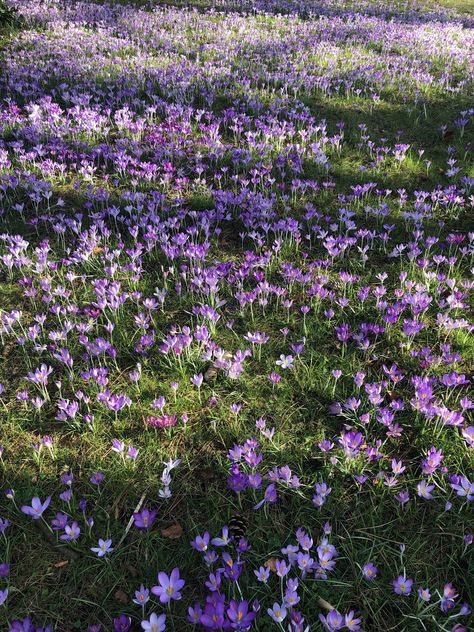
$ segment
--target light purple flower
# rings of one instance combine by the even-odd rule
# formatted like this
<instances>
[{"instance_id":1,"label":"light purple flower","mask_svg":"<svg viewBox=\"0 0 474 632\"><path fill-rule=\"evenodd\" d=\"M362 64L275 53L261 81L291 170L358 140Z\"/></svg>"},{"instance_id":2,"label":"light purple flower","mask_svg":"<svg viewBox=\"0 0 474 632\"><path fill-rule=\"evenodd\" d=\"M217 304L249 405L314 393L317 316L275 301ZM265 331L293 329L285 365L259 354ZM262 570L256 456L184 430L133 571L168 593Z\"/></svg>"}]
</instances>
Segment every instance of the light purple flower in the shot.
<instances>
[{"instance_id":1,"label":"light purple flower","mask_svg":"<svg viewBox=\"0 0 474 632\"><path fill-rule=\"evenodd\" d=\"M286 617L287 613L285 606L283 604L281 605L275 602L272 608L268 608L267 611L268 615L277 623L281 623Z\"/></svg>"},{"instance_id":2,"label":"light purple flower","mask_svg":"<svg viewBox=\"0 0 474 632\"><path fill-rule=\"evenodd\" d=\"M112 540L110 539L104 540L99 538L98 543L98 547L92 547L90 550L95 553L96 553L98 557L103 557L107 554L113 551L112 544Z\"/></svg>"},{"instance_id":3,"label":"light purple flower","mask_svg":"<svg viewBox=\"0 0 474 632\"><path fill-rule=\"evenodd\" d=\"M392 581L392 583L395 593L399 595L403 595L407 596L411 594L413 584L413 580L400 575L397 579Z\"/></svg>"},{"instance_id":4,"label":"light purple flower","mask_svg":"<svg viewBox=\"0 0 474 632\"><path fill-rule=\"evenodd\" d=\"M34 496L31 502L31 506L27 506L25 505L21 507L21 511L25 514L30 516L36 520L41 518L43 513L47 509L49 505L51 500L51 496L48 496L43 504L39 498L39 497Z\"/></svg>"},{"instance_id":5,"label":"light purple flower","mask_svg":"<svg viewBox=\"0 0 474 632\"><path fill-rule=\"evenodd\" d=\"M178 568L174 568L169 576L163 572L159 572L158 577L159 586L152 587L151 592L160 598L161 603L168 603L171 599L175 600L179 600L182 596L180 591L185 584L185 580L180 578L180 573Z\"/></svg>"},{"instance_id":6,"label":"light purple flower","mask_svg":"<svg viewBox=\"0 0 474 632\"><path fill-rule=\"evenodd\" d=\"M166 629L166 615L162 614L158 616L156 613L151 613L149 620L142 620L141 625L142 629L146 632L164 632Z\"/></svg>"}]
</instances>

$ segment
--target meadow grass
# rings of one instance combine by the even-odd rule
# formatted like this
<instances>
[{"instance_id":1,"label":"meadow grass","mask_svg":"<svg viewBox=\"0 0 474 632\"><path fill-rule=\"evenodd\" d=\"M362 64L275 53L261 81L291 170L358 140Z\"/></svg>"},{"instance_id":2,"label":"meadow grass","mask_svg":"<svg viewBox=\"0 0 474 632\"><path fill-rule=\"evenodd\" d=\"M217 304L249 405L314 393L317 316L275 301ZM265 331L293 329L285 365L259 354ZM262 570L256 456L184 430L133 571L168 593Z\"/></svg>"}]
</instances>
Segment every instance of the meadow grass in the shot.
<instances>
[{"instance_id":1,"label":"meadow grass","mask_svg":"<svg viewBox=\"0 0 474 632\"><path fill-rule=\"evenodd\" d=\"M1 560L11 564L8 601L0 609L6 627L28 615L39 625L52 624L57 631L84 630L96 621L112 631L114 618L125 612L139 630L140 608L131 602L138 585L155 586L157 571L178 567L186 581L185 598L166 609L168 630L191 630L186 607L204 599L208 570L188 542L206 529L215 537L237 511L246 515L251 551L245 554L247 572L226 587L228 598L259 599L263 610L252 628L263 632L277 627L265 610L281 598L278 579L273 572L268 585L258 584L251 570L280 555L301 526L318 541L329 521L338 553L336 570L323 581L310 577L301 583L299 608L313 631L321 629L319 596L341 611L356 610L365 631L452 630L456 622L412 596L395 596L391 581L405 572L434 594L452 581L462 602L474 603L474 557L465 537L472 533L473 505L450 490L448 475L474 476L473 451L459 432L473 421L469 407L459 428L411 408L414 375L438 379L451 370L467 376L467 384L453 390L437 385L437 397L449 410L460 410L460 399L472 397L474 339L468 327L446 331L436 323L448 293L443 281L450 277L463 305L448 312L458 319L472 317L472 236L474 221L468 186L472 186L472 67L453 53L430 52L417 80L368 86L363 71L348 90L320 89L302 81L294 89L278 76L284 53L272 40L278 29L283 40L311 19L248 15L250 35L237 20L232 37L241 47L227 66L227 52L217 44L229 15L200 13L200 31L182 26L178 9L170 9L169 40L149 41L142 13L130 25L121 12L100 27L100 17L68 15L66 21L28 15L22 29L4 33L1 44L7 79L22 82L44 49L44 64L23 92L6 80L2 87L22 112L17 120L3 104L4 174L19 179L3 187L2 233L25 238L29 260L10 267L6 255L22 256L4 239L0 269L1 317L21 309L21 319L2 333L1 397L2 490L15 489L15 503L1 495L0 516L13 522L3 535ZM123 103L145 120L154 70L176 72L183 80L182 59L203 70L192 98L155 90L163 100L193 108L193 120L165 128L172 111L161 110L145 132L161 134L151 142L141 127L115 120L116 101L97 128L40 123L48 106L35 118L25 106L48 94L66 112L76 82L83 94L97 90L104 100L76 101L79 109L93 103L97 117L106 110L108 94L124 89ZM135 319L144 309L138 297L93 317L92 340L112 321L115 356L93 355L68 328L67 321L81 322L98 301L93 282L106 277L121 282L123 291L151 298L157 287L168 290L164 307L151 312L156 339L148 354L135 351L142 330ZM363 323L384 323L378 301L359 299L360 287L382 287L394 303L402 274L434 299L422 314L425 326L416 336L405 335L398 323L370 340L368 348L336 338L334 327L344 321L355 333ZM338 73L344 80L372 63L384 74L387 55L418 59L412 40L352 42L341 38L332 54L324 48L288 60L302 71ZM164 218L185 207L190 214L179 220L190 241L210 241L204 260L183 256L176 262L158 246L133 254L132 249L154 229L139 222L146 205L126 200L127 190L147 196L158 190L164 197ZM288 464L303 484L297 491L281 485L278 502L254 509L265 488L235 493L228 490L229 449L256 435L261 445L263 474ZM268 233L241 214L247 199L228 205L218 233L210 232L198 220L218 205L218 188L238 195L264 163L273 168L252 187L256 194L276 193L269 222L294 218L299 221L298 235L284 228ZM216 345L225 350L252 349L237 380L220 368L197 389L189 380L213 364L204 345L195 343L179 358L157 350L169 330L206 324ZM262 281L284 287L295 304L286 309L275 295L266 304L239 305L234 279L220 278L218 293L199 294L190 280L217 263L242 271L248 251L258 258L272 252L267 262L253 262L245 291ZM288 137L270 130L255 140L232 128L232 117L221 124L218 143L195 111L208 110L218 118L232 106L255 122L268 111L296 125L292 107L304 114L299 131ZM365 372L367 384L387 380L383 367L396 363L406 376L400 385L384 384L385 404L402 399L406 406L396 414L404 430L400 436L387 436L364 392L353 385L356 372ZM81 536L77 542L59 541L18 509L50 494L55 508L81 523ZM355 248L332 256L305 214L313 204L323 232L344 238L353 233L340 209L352 210L358 230L375 231L366 259ZM102 157L104 145L137 153L142 143L144 162L171 162L174 178L149 179L142 173L120 172L113 160ZM446 278L428 278L418 260L432 257L436 247L424 246L415 258L390 256L394 246L416 241L415 232L437 238L440 252L457 260L434 269ZM119 543L141 496L159 512L152 530L130 529L117 550L103 560L90 553L100 536ZM321 138L337 136L344 122L342 143L320 143L330 169L308 152L292 173L293 145L305 145L304 129L324 120ZM100 386L83 376L92 366L109 369L108 389L127 394L133 402L116 413L96 401ZM336 441L350 427L363 432L367 445L381 439L381 460L347 456ZM67 69L68 28L80 30L85 55L63 89L62 63ZM323 277L334 298L308 294L308 281L283 276L285 262L306 273L319 260L312 283ZM35 412L30 398L45 394L25 378L43 362L54 367L45 403ZM410 489L411 501L403 506L385 483L394 458L409 466L398 488ZM159 395L179 421L172 429L156 429L145 424ZM172 497L164 502L157 494L164 461L182 459L172 476ZM423 476L420 463L432 446L442 450L446 472ZM353 411L329 412L332 405L356 396L372 416L365 426ZM61 422L56 419L59 399L80 401L80 413ZM37 350L27 335L36 314L49 313ZM110 451L113 438L140 448L136 461ZM317 480L333 488L320 510L310 500ZM193 306L212 303L221 316L216 324L193 313ZM462 198L437 204L428 195L439 186L445 192L451 185ZM459 359L450 363L420 361L420 354L440 356L446 343ZM141 227L138 237L106 210L115 206ZM72 499L61 503L59 475L73 472ZM416 487L425 477L437 485L433 501L417 497ZM47 156L68 166L63 173L47 171L38 143L47 147ZM448 71L455 89L423 81L425 65L436 79ZM75 361L70 372L53 354L65 344ZM45 239L50 243L49 268L41 269L37 248ZM265 332L270 339L258 349L243 337L252 331ZM370 560L380 569L376 582L367 582L360 570ZM272 439L261 435L254 423L262 416L276 431ZM136 63L140 82L144 55L143 83L134 92L127 80ZM51 183L51 197L30 195L39 180ZM285 371L274 364L281 354L293 354L295 367ZM446 0L439 4L472 13L469 2ZM80 228L55 229L81 212ZM100 470L105 478L99 489L88 482L91 474ZM161 531L178 523L184 532L170 539ZM426 191L427 210L413 203L418 191ZM295 179L319 183L318 189L293 187ZM317 446L325 439L337 443L333 452L325 453ZM53 148L57 136L71 149L70 155ZM57 60L57 70L42 76L49 57ZM53 438L53 450L37 447L45 435ZM160 159L153 157L154 144L169 148ZM248 164L234 158L238 149L248 150ZM299 356L288 347L304 339L304 350ZM141 363L141 378L134 384L128 376ZM399 143L410 146L400 160L394 154ZM275 370L283 376L276 385L267 378ZM377 183L359 196L353 187ZM16 397L25 388L31 392L29 402ZM287 149L290 155L282 170L277 165ZM452 233L465 235L460 245L449 238ZM458 174L447 174L453 155ZM369 477L361 486L353 478L364 473ZM113 274L106 268L115 259L119 267ZM311 312L303 317L299 307L310 304ZM405 214L408 208L421 217L414 221ZM77 252L82 254L70 266L65 262ZM176 234L172 223L159 229ZM459 620L471 630L469 615ZM55 341L50 332L67 331ZM358 278L344 282L344 271ZM254 31L266 34L255 44ZM49 312L56 302L65 311ZM38 293L24 294L31 285Z\"/></svg>"}]
</instances>

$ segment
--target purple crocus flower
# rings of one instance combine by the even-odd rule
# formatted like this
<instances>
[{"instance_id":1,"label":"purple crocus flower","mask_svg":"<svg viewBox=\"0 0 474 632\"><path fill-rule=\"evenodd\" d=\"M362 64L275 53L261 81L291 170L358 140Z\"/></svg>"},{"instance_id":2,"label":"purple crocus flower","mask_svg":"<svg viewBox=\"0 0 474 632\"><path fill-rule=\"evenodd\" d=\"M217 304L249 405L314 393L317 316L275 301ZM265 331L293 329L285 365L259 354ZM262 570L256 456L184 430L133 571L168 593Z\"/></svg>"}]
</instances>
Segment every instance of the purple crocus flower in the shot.
<instances>
[{"instance_id":1,"label":"purple crocus flower","mask_svg":"<svg viewBox=\"0 0 474 632\"><path fill-rule=\"evenodd\" d=\"M111 552L113 549L111 545L112 545L112 540L110 539L104 540L99 538L98 542L98 546L96 547L92 547L90 550L95 553L96 553L98 557L103 557L107 554Z\"/></svg>"},{"instance_id":2,"label":"purple crocus flower","mask_svg":"<svg viewBox=\"0 0 474 632\"><path fill-rule=\"evenodd\" d=\"M141 584L140 588L135 593L135 597L133 600L134 603L138 605L145 605L149 600L149 595L150 591L149 590L145 588L143 584Z\"/></svg>"},{"instance_id":3,"label":"purple crocus flower","mask_svg":"<svg viewBox=\"0 0 474 632\"><path fill-rule=\"evenodd\" d=\"M56 512L56 518L54 518L51 522L52 528L56 531L64 529L68 522L68 515L60 512Z\"/></svg>"},{"instance_id":4,"label":"purple crocus flower","mask_svg":"<svg viewBox=\"0 0 474 632\"><path fill-rule=\"evenodd\" d=\"M104 473L100 470L90 476L90 482L94 485L95 485L99 486L102 482L104 478Z\"/></svg>"},{"instance_id":5,"label":"purple crocus flower","mask_svg":"<svg viewBox=\"0 0 474 632\"><path fill-rule=\"evenodd\" d=\"M276 560L275 562L276 574L281 578L285 577L289 572L291 567L287 564L285 560Z\"/></svg>"},{"instance_id":6,"label":"purple crocus flower","mask_svg":"<svg viewBox=\"0 0 474 632\"><path fill-rule=\"evenodd\" d=\"M112 443L112 451L114 451L120 454L123 454L125 449L125 445L122 441L118 439L114 439Z\"/></svg>"},{"instance_id":7,"label":"purple crocus flower","mask_svg":"<svg viewBox=\"0 0 474 632\"><path fill-rule=\"evenodd\" d=\"M368 562L363 566L362 571L363 578L369 581L371 581L375 579L377 575L378 569L372 562Z\"/></svg>"},{"instance_id":8,"label":"purple crocus flower","mask_svg":"<svg viewBox=\"0 0 474 632\"><path fill-rule=\"evenodd\" d=\"M192 606L188 607L188 620L191 624L196 625L200 622L201 617L203 613L202 609L199 603L195 603L194 606Z\"/></svg>"},{"instance_id":9,"label":"purple crocus flower","mask_svg":"<svg viewBox=\"0 0 474 632\"><path fill-rule=\"evenodd\" d=\"M60 540L67 541L73 541L78 539L80 535L81 531L79 526L77 522L73 522L71 526L66 525L64 529L65 533L60 536Z\"/></svg>"},{"instance_id":10,"label":"purple crocus flower","mask_svg":"<svg viewBox=\"0 0 474 632\"><path fill-rule=\"evenodd\" d=\"M345 625L349 631L355 632L360 630L360 625L361 619L357 618L355 618L354 613L354 611L350 611L345 615L344 620Z\"/></svg>"},{"instance_id":11,"label":"purple crocus flower","mask_svg":"<svg viewBox=\"0 0 474 632\"><path fill-rule=\"evenodd\" d=\"M151 511L145 508L140 511L133 514L134 522L135 527L139 529L149 529L152 525L155 519L157 514L157 510L151 510Z\"/></svg>"},{"instance_id":12,"label":"purple crocus flower","mask_svg":"<svg viewBox=\"0 0 474 632\"><path fill-rule=\"evenodd\" d=\"M395 593L399 595L403 595L407 596L411 594L413 584L413 580L400 575L397 579L392 581L392 583Z\"/></svg>"},{"instance_id":13,"label":"purple crocus flower","mask_svg":"<svg viewBox=\"0 0 474 632\"><path fill-rule=\"evenodd\" d=\"M474 500L474 481L470 482L466 476L461 476L458 483L450 483L452 489L456 491L457 495L461 497L465 497L470 502Z\"/></svg>"},{"instance_id":14,"label":"purple crocus flower","mask_svg":"<svg viewBox=\"0 0 474 632\"><path fill-rule=\"evenodd\" d=\"M17 620L13 621L11 626L8 632L34 632L34 628L30 618L26 617L21 621Z\"/></svg>"},{"instance_id":15,"label":"purple crocus flower","mask_svg":"<svg viewBox=\"0 0 474 632\"><path fill-rule=\"evenodd\" d=\"M139 449L131 445L129 445L127 451L126 458L130 460L136 460L136 459L138 455Z\"/></svg>"},{"instance_id":16,"label":"purple crocus flower","mask_svg":"<svg viewBox=\"0 0 474 632\"><path fill-rule=\"evenodd\" d=\"M162 614L158 616L156 613L151 613L149 620L142 620L141 625L142 629L146 632L164 632L166 628L166 615Z\"/></svg>"},{"instance_id":17,"label":"purple crocus flower","mask_svg":"<svg viewBox=\"0 0 474 632\"><path fill-rule=\"evenodd\" d=\"M319 619L325 628L331 632L338 630L344 627L344 617L336 610L331 610L325 618L322 614L319 615Z\"/></svg>"},{"instance_id":18,"label":"purple crocus flower","mask_svg":"<svg viewBox=\"0 0 474 632\"><path fill-rule=\"evenodd\" d=\"M25 514L30 516L36 520L41 518L43 513L47 509L49 505L51 500L51 496L48 496L43 504L39 498L40 497L34 496L31 502L31 506L27 506L25 505L21 507L21 511Z\"/></svg>"},{"instance_id":19,"label":"purple crocus flower","mask_svg":"<svg viewBox=\"0 0 474 632\"><path fill-rule=\"evenodd\" d=\"M190 377L190 382L199 389L201 387L204 378L202 374L195 374L191 379Z\"/></svg>"},{"instance_id":20,"label":"purple crocus flower","mask_svg":"<svg viewBox=\"0 0 474 632\"><path fill-rule=\"evenodd\" d=\"M279 360L275 361L277 362L275 363L283 369L292 369L293 367L293 356L289 355L285 356L284 354L281 354Z\"/></svg>"},{"instance_id":21,"label":"purple crocus flower","mask_svg":"<svg viewBox=\"0 0 474 632\"><path fill-rule=\"evenodd\" d=\"M224 597L214 592L211 596L207 597L203 613L201 614L200 621L203 626L207 629L214 630L218 630L222 628L226 620L225 617L225 606Z\"/></svg>"},{"instance_id":22,"label":"purple crocus flower","mask_svg":"<svg viewBox=\"0 0 474 632\"><path fill-rule=\"evenodd\" d=\"M255 510L259 509L264 503L274 504L277 500L277 494L276 489L274 484L273 483L269 485L268 485L265 491L265 493L264 497L254 508Z\"/></svg>"},{"instance_id":23,"label":"purple crocus flower","mask_svg":"<svg viewBox=\"0 0 474 632\"><path fill-rule=\"evenodd\" d=\"M444 586L443 591L443 597L441 601L440 608L443 613L447 613L451 611L455 606L455 599L459 596L456 590L450 582Z\"/></svg>"},{"instance_id":24,"label":"purple crocus flower","mask_svg":"<svg viewBox=\"0 0 474 632\"><path fill-rule=\"evenodd\" d=\"M283 604L281 605L275 602L272 608L268 608L267 611L268 615L277 623L281 623L285 619L287 614L287 610Z\"/></svg>"},{"instance_id":25,"label":"purple crocus flower","mask_svg":"<svg viewBox=\"0 0 474 632\"><path fill-rule=\"evenodd\" d=\"M435 487L434 483L430 485L426 480L424 480L417 484L417 494L422 498L429 500L433 499L432 491Z\"/></svg>"},{"instance_id":26,"label":"purple crocus flower","mask_svg":"<svg viewBox=\"0 0 474 632\"><path fill-rule=\"evenodd\" d=\"M122 614L118 617L114 619L113 624L114 622L114 628L115 632L128 632L131 626L131 618L125 615L126 614Z\"/></svg>"},{"instance_id":27,"label":"purple crocus flower","mask_svg":"<svg viewBox=\"0 0 474 632\"><path fill-rule=\"evenodd\" d=\"M247 601L238 602L234 600L231 600L227 612L227 616L231 623L231 628L235 630L248 630L252 623L256 617L256 612L252 611L249 611L249 606Z\"/></svg>"},{"instance_id":28,"label":"purple crocus flower","mask_svg":"<svg viewBox=\"0 0 474 632\"><path fill-rule=\"evenodd\" d=\"M205 552L207 550L210 540L210 536L209 532L206 531L203 535L204 536L197 535L195 539L196 540L191 541L191 546L196 550L201 552Z\"/></svg>"},{"instance_id":29,"label":"purple crocus flower","mask_svg":"<svg viewBox=\"0 0 474 632\"><path fill-rule=\"evenodd\" d=\"M268 580L270 573L270 568L261 566L258 570L254 570L254 574L255 574L259 582L266 583Z\"/></svg>"},{"instance_id":30,"label":"purple crocus flower","mask_svg":"<svg viewBox=\"0 0 474 632\"><path fill-rule=\"evenodd\" d=\"M185 584L185 580L180 578L180 573L178 568L174 568L169 576L163 572L159 572L158 577L159 586L152 587L151 592L160 598L161 603L168 603L171 599L175 600L179 600L182 596L180 591Z\"/></svg>"},{"instance_id":31,"label":"purple crocus flower","mask_svg":"<svg viewBox=\"0 0 474 632\"><path fill-rule=\"evenodd\" d=\"M225 546L228 544L230 540L228 527L224 526L222 530L222 537L217 537L212 539L211 544L218 547Z\"/></svg>"},{"instance_id":32,"label":"purple crocus flower","mask_svg":"<svg viewBox=\"0 0 474 632\"><path fill-rule=\"evenodd\" d=\"M425 602L429 602L431 598L431 596L430 592L428 588L424 588L420 587L418 589L418 594L421 600Z\"/></svg>"}]
</instances>

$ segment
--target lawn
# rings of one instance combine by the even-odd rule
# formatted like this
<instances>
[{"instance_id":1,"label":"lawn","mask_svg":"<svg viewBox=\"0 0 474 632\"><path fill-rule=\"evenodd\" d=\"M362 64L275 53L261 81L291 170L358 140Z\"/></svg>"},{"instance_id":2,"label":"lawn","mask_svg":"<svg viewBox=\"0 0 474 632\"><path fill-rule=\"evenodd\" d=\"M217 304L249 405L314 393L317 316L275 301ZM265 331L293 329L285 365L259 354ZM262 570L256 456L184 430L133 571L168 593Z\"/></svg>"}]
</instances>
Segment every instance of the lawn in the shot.
<instances>
[{"instance_id":1,"label":"lawn","mask_svg":"<svg viewBox=\"0 0 474 632\"><path fill-rule=\"evenodd\" d=\"M467 632L474 629L474 298L474 20L471 2L407 2L332 0L200 0L195 2L147 3L14 0L1 14L0 44L0 631L106 632L220 630Z\"/></svg>"}]
</instances>

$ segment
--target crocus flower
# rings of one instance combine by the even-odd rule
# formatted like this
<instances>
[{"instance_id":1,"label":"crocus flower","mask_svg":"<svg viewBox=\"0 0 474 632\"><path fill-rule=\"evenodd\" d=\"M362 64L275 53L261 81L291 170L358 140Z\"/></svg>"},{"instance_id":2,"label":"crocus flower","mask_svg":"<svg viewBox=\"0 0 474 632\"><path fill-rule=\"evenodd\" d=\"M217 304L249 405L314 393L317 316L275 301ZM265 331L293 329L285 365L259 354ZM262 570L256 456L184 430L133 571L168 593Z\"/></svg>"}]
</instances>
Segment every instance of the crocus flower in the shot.
<instances>
[{"instance_id":1,"label":"crocus flower","mask_svg":"<svg viewBox=\"0 0 474 632\"><path fill-rule=\"evenodd\" d=\"M231 628L235 630L248 630L252 623L256 617L256 612L249 610L248 602L246 601L238 602L234 600L231 600L227 612L227 616L231 623Z\"/></svg>"},{"instance_id":2,"label":"crocus flower","mask_svg":"<svg viewBox=\"0 0 474 632\"><path fill-rule=\"evenodd\" d=\"M68 515L60 512L56 512L56 518L55 518L51 520L51 524L53 528L55 531L64 529L68 522Z\"/></svg>"},{"instance_id":3,"label":"crocus flower","mask_svg":"<svg viewBox=\"0 0 474 632\"><path fill-rule=\"evenodd\" d=\"M359 618L355 618L354 615L354 611L351 611L346 614L344 619L347 629L354 632L360 630L360 624L361 620Z\"/></svg>"},{"instance_id":4,"label":"crocus flower","mask_svg":"<svg viewBox=\"0 0 474 632\"><path fill-rule=\"evenodd\" d=\"M209 532L206 531L203 535L204 536L197 535L195 540L191 541L191 546L196 550L201 552L205 552L207 550L210 540L210 536Z\"/></svg>"},{"instance_id":5,"label":"crocus flower","mask_svg":"<svg viewBox=\"0 0 474 632\"><path fill-rule=\"evenodd\" d=\"M120 454L123 454L125 449L125 444L121 441L118 439L114 439L112 443L112 451L114 451Z\"/></svg>"},{"instance_id":6,"label":"crocus flower","mask_svg":"<svg viewBox=\"0 0 474 632\"><path fill-rule=\"evenodd\" d=\"M202 374L195 374L191 379L190 377L190 382L199 389L201 387L204 378Z\"/></svg>"},{"instance_id":7,"label":"crocus flower","mask_svg":"<svg viewBox=\"0 0 474 632\"><path fill-rule=\"evenodd\" d=\"M90 476L90 482L95 485L99 486L102 482L104 478L104 474L100 470Z\"/></svg>"},{"instance_id":8,"label":"crocus flower","mask_svg":"<svg viewBox=\"0 0 474 632\"><path fill-rule=\"evenodd\" d=\"M420 588L422 587L418 588L418 594L421 600L426 602L430 602L431 596L430 592L428 588Z\"/></svg>"},{"instance_id":9,"label":"crocus flower","mask_svg":"<svg viewBox=\"0 0 474 632\"><path fill-rule=\"evenodd\" d=\"M459 483L450 483L451 487L456 491L457 495L461 497L465 497L469 501L474 501L474 481L470 482L465 476L462 476L459 481Z\"/></svg>"},{"instance_id":10,"label":"crocus flower","mask_svg":"<svg viewBox=\"0 0 474 632\"><path fill-rule=\"evenodd\" d=\"M201 608L199 603L195 603L194 606L190 606L188 609L188 620L191 624L196 625L200 622L201 617L203 613L202 608Z\"/></svg>"},{"instance_id":11,"label":"crocus flower","mask_svg":"<svg viewBox=\"0 0 474 632\"><path fill-rule=\"evenodd\" d=\"M428 500L433 499L433 495L431 493L435 486L435 485L431 484L431 485L426 482L428 481L422 480L417 486L417 492L418 496Z\"/></svg>"},{"instance_id":12,"label":"crocus flower","mask_svg":"<svg viewBox=\"0 0 474 632\"><path fill-rule=\"evenodd\" d=\"M211 542L214 546L216 546L220 547L225 546L228 544L230 540L228 527L224 526L222 530L222 537L217 537L212 539Z\"/></svg>"},{"instance_id":13,"label":"crocus flower","mask_svg":"<svg viewBox=\"0 0 474 632\"><path fill-rule=\"evenodd\" d=\"M135 527L139 529L149 529L152 525L156 517L157 510L153 510L151 511L145 508L140 511L133 514L134 522Z\"/></svg>"},{"instance_id":14,"label":"crocus flower","mask_svg":"<svg viewBox=\"0 0 474 632\"><path fill-rule=\"evenodd\" d=\"M276 560L275 564L276 570L276 574L281 578L282 578L288 574L290 570L290 566L288 566L285 560Z\"/></svg>"},{"instance_id":15,"label":"crocus flower","mask_svg":"<svg viewBox=\"0 0 474 632\"><path fill-rule=\"evenodd\" d=\"M443 597L441 601L440 607L443 612L446 613L450 612L455 606L455 599L457 598L458 594L456 590L450 582L444 586L443 591Z\"/></svg>"},{"instance_id":16,"label":"crocus flower","mask_svg":"<svg viewBox=\"0 0 474 632\"><path fill-rule=\"evenodd\" d=\"M181 579L178 567L174 568L169 576L163 572L159 572L158 577L159 586L155 586L151 588L152 593L159 597L162 603L167 603L172 599L177 600L181 599L181 593L180 591L185 584L185 580Z\"/></svg>"},{"instance_id":17,"label":"crocus flower","mask_svg":"<svg viewBox=\"0 0 474 632\"><path fill-rule=\"evenodd\" d=\"M267 583L270 573L270 568L261 566L258 570L254 570L254 573L259 581L263 583Z\"/></svg>"},{"instance_id":18,"label":"crocus flower","mask_svg":"<svg viewBox=\"0 0 474 632\"><path fill-rule=\"evenodd\" d=\"M410 498L408 490L401 490L399 493L395 494L395 499L402 505L403 505L408 502Z\"/></svg>"},{"instance_id":19,"label":"crocus flower","mask_svg":"<svg viewBox=\"0 0 474 632\"><path fill-rule=\"evenodd\" d=\"M79 538L81 531L79 526L77 522L73 522L71 526L67 525L64 526L65 534L60 535L60 539L66 541L71 541L76 540Z\"/></svg>"},{"instance_id":20,"label":"crocus flower","mask_svg":"<svg viewBox=\"0 0 474 632\"><path fill-rule=\"evenodd\" d=\"M282 603L282 606L275 602L272 608L268 608L267 611L268 614L275 622L280 623L286 618L287 612L285 607Z\"/></svg>"},{"instance_id":21,"label":"crocus flower","mask_svg":"<svg viewBox=\"0 0 474 632\"><path fill-rule=\"evenodd\" d=\"M98 557L102 557L109 553L113 551L112 544L112 540L110 539L105 540L101 539L99 539L98 543L98 547L92 547L90 550L98 555Z\"/></svg>"},{"instance_id":22,"label":"crocus flower","mask_svg":"<svg viewBox=\"0 0 474 632\"><path fill-rule=\"evenodd\" d=\"M277 501L277 492L274 483L268 485L265 491L264 498L253 508L256 510L260 508L263 504L267 503L272 504Z\"/></svg>"},{"instance_id":23,"label":"crocus flower","mask_svg":"<svg viewBox=\"0 0 474 632\"><path fill-rule=\"evenodd\" d=\"M131 626L131 618L125 615L126 614L121 614L121 615L113 620L115 632L128 632Z\"/></svg>"},{"instance_id":24,"label":"crocus flower","mask_svg":"<svg viewBox=\"0 0 474 632\"><path fill-rule=\"evenodd\" d=\"M131 445L129 445L127 451L126 458L130 460L136 460L136 459L138 455L139 449Z\"/></svg>"},{"instance_id":25,"label":"crocus flower","mask_svg":"<svg viewBox=\"0 0 474 632\"><path fill-rule=\"evenodd\" d=\"M30 516L36 520L42 517L42 515L49 505L51 500L51 496L48 496L43 504L40 499L35 496L31 502L31 506L22 506L21 511L25 514Z\"/></svg>"},{"instance_id":26,"label":"crocus flower","mask_svg":"<svg viewBox=\"0 0 474 632\"><path fill-rule=\"evenodd\" d=\"M135 593L135 597L132 601L138 605L145 605L149 600L149 595L150 591L149 590L145 588L143 584L141 584L140 588Z\"/></svg>"},{"instance_id":27,"label":"crocus flower","mask_svg":"<svg viewBox=\"0 0 474 632\"><path fill-rule=\"evenodd\" d=\"M413 584L413 580L400 575L397 579L392 581L392 584L394 588L395 593L399 595L403 595L407 596L411 594Z\"/></svg>"},{"instance_id":28,"label":"crocus flower","mask_svg":"<svg viewBox=\"0 0 474 632\"><path fill-rule=\"evenodd\" d=\"M8 588L7 588L2 591L1 589L0 592L0 606L1 606L6 602L8 595Z\"/></svg>"},{"instance_id":29,"label":"crocus flower","mask_svg":"<svg viewBox=\"0 0 474 632\"><path fill-rule=\"evenodd\" d=\"M325 628L331 632L339 630L345 626L344 618L339 612L335 610L331 610L326 617L319 613L319 619Z\"/></svg>"},{"instance_id":30,"label":"crocus flower","mask_svg":"<svg viewBox=\"0 0 474 632\"><path fill-rule=\"evenodd\" d=\"M167 628L165 623L166 619L166 615L162 614L158 616L156 613L152 613L149 620L142 620L141 625L142 629L146 632L163 632Z\"/></svg>"},{"instance_id":31,"label":"crocus flower","mask_svg":"<svg viewBox=\"0 0 474 632\"><path fill-rule=\"evenodd\" d=\"M217 593L213 593L212 596L207 598L205 607L200 619L201 624L207 629L216 630L222 629L225 619L224 615L225 613L225 607L224 598Z\"/></svg>"},{"instance_id":32,"label":"crocus flower","mask_svg":"<svg viewBox=\"0 0 474 632\"><path fill-rule=\"evenodd\" d=\"M279 360L275 361L277 362L275 363L283 369L289 369L293 368L293 356L290 355L286 356L283 354L281 354Z\"/></svg>"}]
</instances>

